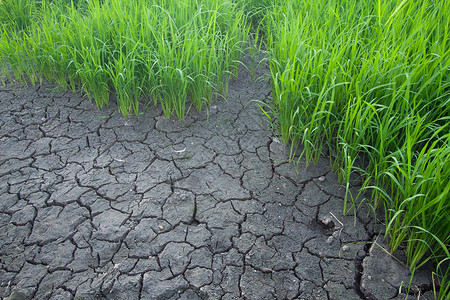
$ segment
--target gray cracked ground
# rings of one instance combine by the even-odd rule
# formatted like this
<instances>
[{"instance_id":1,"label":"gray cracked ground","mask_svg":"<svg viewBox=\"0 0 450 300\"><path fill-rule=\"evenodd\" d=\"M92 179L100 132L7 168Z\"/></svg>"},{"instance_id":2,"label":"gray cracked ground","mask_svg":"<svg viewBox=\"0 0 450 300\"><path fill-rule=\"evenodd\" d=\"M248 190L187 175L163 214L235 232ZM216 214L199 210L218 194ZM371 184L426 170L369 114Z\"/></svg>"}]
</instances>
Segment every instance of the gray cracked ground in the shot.
<instances>
[{"instance_id":1,"label":"gray cracked ground","mask_svg":"<svg viewBox=\"0 0 450 300\"><path fill-rule=\"evenodd\" d=\"M379 233L363 207L357 215L343 215L343 191L324 157L308 168L301 164L298 173L287 159L287 150L268 129L267 123L253 99L269 101L270 85L263 81L252 81L247 71L241 70L238 80L231 80L227 101L216 101L208 112L191 112L185 121L167 120L157 108L147 111L138 117L123 119L114 106L99 110L81 94L53 92L50 84L34 87L12 86L8 84L0 89L0 298L11 299L403 299L405 290L400 288L409 278L409 273L403 266L370 245ZM430 276L425 273L409 292L425 299L424 291L430 290Z\"/></svg>"}]
</instances>

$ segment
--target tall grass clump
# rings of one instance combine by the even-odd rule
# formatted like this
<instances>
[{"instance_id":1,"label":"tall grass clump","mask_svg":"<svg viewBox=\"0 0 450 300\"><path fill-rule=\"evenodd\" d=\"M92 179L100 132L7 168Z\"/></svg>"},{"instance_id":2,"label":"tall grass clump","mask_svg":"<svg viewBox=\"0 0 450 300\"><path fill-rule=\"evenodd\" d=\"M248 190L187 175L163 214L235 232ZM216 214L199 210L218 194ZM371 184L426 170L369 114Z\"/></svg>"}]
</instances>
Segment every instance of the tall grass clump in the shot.
<instances>
[{"instance_id":1,"label":"tall grass clump","mask_svg":"<svg viewBox=\"0 0 450 300\"><path fill-rule=\"evenodd\" d=\"M26 29L32 22L33 13L36 9L36 4L34 0L0 0L0 21L2 26L6 27L10 30L18 30L20 31Z\"/></svg>"},{"instance_id":2,"label":"tall grass clump","mask_svg":"<svg viewBox=\"0 0 450 300\"><path fill-rule=\"evenodd\" d=\"M262 22L275 1L271 0L234 0L238 7L238 9L242 10L253 27L258 27Z\"/></svg>"},{"instance_id":3,"label":"tall grass clump","mask_svg":"<svg viewBox=\"0 0 450 300\"><path fill-rule=\"evenodd\" d=\"M199 112L204 105L209 105L213 97L226 94L228 78L237 73L241 53L244 48L248 32L243 13L236 9L236 5L230 1L208 0L182 0L178 1L160 0L147 1L129 0L99 0L87 1L81 0L68 2L59 0L49 1L43 0L33 13L28 27L10 26L3 23L0 44L1 65L4 73L9 74L8 68L18 80L29 80L34 85L44 78L51 82L57 82L62 88L81 89L101 107L109 104L110 94L116 95L120 111L126 116L131 113L137 114L142 99L147 99L147 104L160 104L167 118L174 114L182 120L192 104ZM18 2L31 0L13 0Z\"/></svg>"},{"instance_id":4,"label":"tall grass clump","mask_svg":"<svg viewBox=\"0 0 450 300\"><path fill-rule=\"evenodd\" d=\"M273 111L279 123L282 138L294 146L303 143L302 152L308 162L316 161L325 148L330 149L333 163L348 188L351 174L359 174L363 179L362 192L369 195L368 204L375 210L384 208L386 231L392 252L406 246L407 262L413 271L429 260L442 261L450 258L450 181L450 113L450 5L449 1L375 0L286 0L278 1L266 18L267 41L273 87ZM346 197L344 208L346 212L356 205L354 200ZM448 287L448 275L441 277L441 284Z\"/></svg>"}]
</instances>

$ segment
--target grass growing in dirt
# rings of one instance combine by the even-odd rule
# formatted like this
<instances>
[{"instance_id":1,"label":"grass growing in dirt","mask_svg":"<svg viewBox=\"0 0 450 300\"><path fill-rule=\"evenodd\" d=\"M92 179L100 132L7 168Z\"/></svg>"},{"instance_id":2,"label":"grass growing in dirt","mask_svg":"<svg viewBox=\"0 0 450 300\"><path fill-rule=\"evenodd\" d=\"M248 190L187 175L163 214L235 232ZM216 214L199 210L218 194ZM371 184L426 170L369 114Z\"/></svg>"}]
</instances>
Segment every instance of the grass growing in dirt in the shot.
<instances>
[{"instance_id":1,"label":"grass growing in dirt","mask_svg":"<svg viewBox=\"0 0 450 300\"><path fill-rule=\"evenodd\" d=\"M5 75L12 71L16 79L29 80L35 85L45 79L56 82L64 88L75 90L81 87L99 106L108 105L111 93L115 93L122 114L138 113L139 101L146 98L148 104L161 105L167 118L174 114L181 119L185 117L188 99L199 111L218 93L225 96L228 76L236 74L249 31L249 24L253 24L255 47L251 55L257 57L261 48L260 32L264 33L273 81L273 115L266 113L278 121L283 140L294 145L303 144L303 154L310 163L320 156L324 147L331 149L334 167L339 170L341 178L349 188L351 175L356 173L364 179L361 191L370 194L367 203L375 210L381 207L385 213L386 230L392 253L406 244L408 264L413 271L430 259L439 261L435 279L441 290L439 298L444 299L450 290L449 275L445 267L450 259L450 127L450 18L450 5L448 1L434 0L415 1L411 0L236 0L232 1L206 0L156 0L152 1L122 0L65 1L0 0L0 67ZM344 210L357 209L355 200L346 197Z\"/></svg>"},{"instance_id":2,"label":"grass growing in dirt","mask_svg":"<svg viewBox=\"0 0 450 300\"><path fill-rule=\"evenodd\" d=\"M384 207L387 235L390 239L390 248L393 253L406 242L407 263L413 271L432 258L441 261L450 257L450 181L450 130L449 126L450 110L450 5L449 1L367 0L362 1L350 0L289 0L278 2L266 16L266 30L274 97L273 102L283 141L304 144L303 153L309 161L317 160L325 146L331 148L335 166L348 188L351 174L355 172L364 177L363 191L372 193L368 202L374 209ZM344 210L351 209L355 203L347 197ZM448 288L448 276L440 282Z\"/></svg>"},{"instance_id":3,"label":"grass growing in dirt","mask_svg":"<svg viewBox=\"0 0 450 300\"><path fill-rule=\"evenodd\" d=\"M121 113L126 116L130 113L138 113L139 101L144 98L150 103L161 105L167 118L174 114L182 120L190 106L185 105L188 98L199 112L205 105L209 105L215 95L226 95L228 78L237 73L240 58L248 32L243 13L231 1L213 0L188 0L172 1L166 0L144 1L133 0L75 1L52 1L12 0L1 3L0 17L2 22L0 49L1 64L4 74L10 74L6 70L8 65L17 80L30 80L33 85L46 79L52 82L56 81L62 88L76 90L80 87L100 107L109 104L110 93L115 92Z\"/></svg>"}]
</instances>

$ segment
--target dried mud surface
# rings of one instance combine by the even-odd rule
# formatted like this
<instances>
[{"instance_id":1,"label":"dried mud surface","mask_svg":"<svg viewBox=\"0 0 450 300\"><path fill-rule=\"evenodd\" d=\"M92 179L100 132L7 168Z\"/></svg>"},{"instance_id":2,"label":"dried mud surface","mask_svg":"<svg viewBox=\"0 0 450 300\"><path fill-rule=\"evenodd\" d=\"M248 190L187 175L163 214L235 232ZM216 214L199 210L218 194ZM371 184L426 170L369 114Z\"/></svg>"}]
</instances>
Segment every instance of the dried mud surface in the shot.
<instances>
[{"instance_id":1,"label":"dried mud surface","mask_svg":"<svg viewBox=\"0 0 450 300\"><path fill-rule=\"evenodd\" d=\"M7 84L0 89L0 298L5 299L404 299L409 276L407 269L375 245L374 241L383 246L382 227L375 226L363 206L357 214L342 215L344 192L325 157L307 168L301 163L297 173L287 160L289 152L268 129L268 124L254 100L270 101L270 84L265 80L253 81L246 70L241 70L239 78L230 82L227 100L214 102L208 113L191 111L185 121L167 120L157 108L146 111L138 117L122 118L115 105L100 110L79 93L58 93L50 83L35 87ZM417 275L409 293L424 299L431 295L430 274Z\"/></svg>"}]
</instances>

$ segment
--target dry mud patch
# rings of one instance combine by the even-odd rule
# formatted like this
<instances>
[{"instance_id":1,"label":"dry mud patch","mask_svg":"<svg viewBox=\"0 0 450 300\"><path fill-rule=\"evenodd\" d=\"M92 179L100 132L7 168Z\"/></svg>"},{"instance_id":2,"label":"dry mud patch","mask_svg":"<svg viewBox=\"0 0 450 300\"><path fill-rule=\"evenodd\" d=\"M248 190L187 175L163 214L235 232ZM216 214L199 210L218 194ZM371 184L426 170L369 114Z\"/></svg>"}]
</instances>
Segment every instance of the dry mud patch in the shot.
<instances>
[{"instance_id":1,"label":"dry mud patch","mask_svg":"<svg viewBox=\"0 0 450 300\"><path fill-rule=\"evenodd\" d=\"M401 264L372 245L376 239L383 246L380 230L363 208L358 214L342 215L344 191L331 171L328 160L322 157L316 165L301 166L297 172L287 160L289 152L270 131L254 100L270 101L270 86L268 82L251 80L247 70L241 70L238 80L231 80L226 101L216 101L207 112L197 113L192 111L184 121L164 118L161 110L153 109L125 120L113 106L99 110L80 93L55 93L51 84L34 87L7 84L0 89L0 298L7 299L401 299L405 297L403 286L408 283L409 273ZM423 299L431 294L430 273L425 272L416 276L411 292Z\"/></svg>"}]
</instances>

